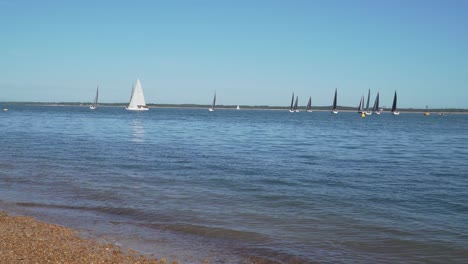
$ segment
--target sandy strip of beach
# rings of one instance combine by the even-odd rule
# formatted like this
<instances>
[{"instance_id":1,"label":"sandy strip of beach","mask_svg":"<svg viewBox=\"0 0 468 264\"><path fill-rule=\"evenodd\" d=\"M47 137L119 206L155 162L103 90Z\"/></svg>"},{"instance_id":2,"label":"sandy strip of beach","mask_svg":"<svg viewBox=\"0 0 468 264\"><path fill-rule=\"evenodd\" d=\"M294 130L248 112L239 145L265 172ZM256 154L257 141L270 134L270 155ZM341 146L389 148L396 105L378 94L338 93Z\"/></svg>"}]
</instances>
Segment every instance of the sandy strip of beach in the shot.
<instances>
[{"instance_id":1,"label":"sandy strip of beach","mask_svg":"<svg viewBox=\"0 0 468 264\"><path fill-rule=\"evenodd\" d=\"M158 260L151 256L146 256L132 250L125 250L113 244L103 244L91 239L85 239L80 236L79 232L62 226L40 222L31 217L25 216L9 216L5 211L0 211L0 263L105 263L124 263L159 264L166 263L166 259L162 258Z\"/></svg>"}]
</instances>

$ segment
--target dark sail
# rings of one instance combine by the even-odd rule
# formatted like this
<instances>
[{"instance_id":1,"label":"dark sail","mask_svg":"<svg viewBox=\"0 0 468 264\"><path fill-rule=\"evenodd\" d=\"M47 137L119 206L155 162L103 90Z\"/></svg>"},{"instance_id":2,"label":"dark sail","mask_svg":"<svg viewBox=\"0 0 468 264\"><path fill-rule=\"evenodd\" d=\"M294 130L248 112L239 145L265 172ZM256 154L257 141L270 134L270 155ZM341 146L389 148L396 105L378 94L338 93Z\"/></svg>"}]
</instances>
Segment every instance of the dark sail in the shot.
<instances>
[{"instance_id":1,"label":"dark sail","mask_svg":"<svg viewBox=\"0 0 468 264\"><path fill-rule=\"evenodd\" d=\"M391 112L396 112L397 108L397 94L395 90L394 98L392 106Z\"/></svg>"},{"instance_id":2,"label":"dark sail","mask_svg":"<svg viewBox=\"0 0 468 264\"><path fill-rule=\"evenodd\" d=\"M379 93L378 93L375 100L373 108L374 113L375 112L379 110Z\"/></svg>"},{"instance_id":3,"label":"dark sail","mask_svg":"<svg viewBox=\"0 0 468 264\"><path fill-rule=\"evenodd\" d=\"M366 108L366 112L367 112L369 108L370 98L370 90L369 88L367 101Z\"/></svg>"},{"instance_id":4,"label":"dark sail","mask_svg":"<svg viewBox=\"0 0 468 264\"><path fill-rule=\"evenodd\" d=\"M333 110L335 111L337 107L337 89L335 89L335 92L333 104Z\"/></svg>"},{"instance_id":5,"label":"dark sail","mask_svg":"<svg viewBox=\"0 0 468 264\"><path fill-rule=\"evenodd\" d=\"M364 100L364 96L362 96L360 101L358 109L358 113L362 113L363 111Z\"/></svg>"},{"instance_id":6,"label":"dark sail","mask_svg":"<svg viewBox=\"0 0 468 264\"><path fill-rule=\"evenodd\" d=\"M295 101L293 110L296 111L298 108L298 96L296 96L296 100Z\"/></svg>"},{"instance_id":7,"label":"dark sail","mask_svg":"<svg viewBox=\"0 0 468 264\"><path fill-rule=\"evenodd\" d=\"M98 88L97 86L96 95L93 105L94 105L95 108L97 106L98 102Z\"/></svg>"},{"instance_id":8,"label":"dark sail","mask_svg":"<svg viewBox=\"0 0 468 264\"><path fill-rule=\"evenodd\" d=\"M310 96L307 104L306 109L308 111L312 110L311 109L311 98Z\"/></svg>"},{"instance_id":9,"label":"dark sail","mask_svg":"<svg viewBox=\"0 0 468 264\"><path fill-rule=\"evenodd\" d=\"M212 108L214 111L216 100L216 91L214 97L212 104Z\"/></svg>"}]
</instances>

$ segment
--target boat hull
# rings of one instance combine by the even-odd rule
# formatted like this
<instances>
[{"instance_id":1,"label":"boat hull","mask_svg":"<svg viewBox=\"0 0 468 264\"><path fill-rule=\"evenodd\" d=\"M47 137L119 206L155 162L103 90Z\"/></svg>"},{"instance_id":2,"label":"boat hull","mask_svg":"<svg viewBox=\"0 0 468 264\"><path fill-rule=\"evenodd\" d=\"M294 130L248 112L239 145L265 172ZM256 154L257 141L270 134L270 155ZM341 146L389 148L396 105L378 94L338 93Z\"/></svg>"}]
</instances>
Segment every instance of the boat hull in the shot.
<instances>
[{"instance_id":1,"label":"boat hull","mask_svg":"<svg viewBox=\"0 0 468 264\"><path fill-rule=\"evenodd\" d=\"M401 113L397 112L392 112L392 115L399 115Z\"/></svg>"},{"instance_id":2,"label":"boat hull","mask_svg":"<svg viewBox=\"0 0 468 264\"><path fill-rule=\"evenodd\" d=\"M337 110L333 110L332 113L334 114L338 114L338 111Z\"/></svg>"},{"instance_id":3,"label":"boat hull","mask_svg":"<svg viewBox=\"0 0 468 264\"><path fill-rule=\"evenodd\" d=\"M146 107L139 107L135 108L131 107L126 107L125 109L128 111L147 111L150 109Z\"/></svg>"},{"instance_id":4,"label":"boat hull","mask_svg":"<svg viewBox=\"0 0 468 264\"><path fill-rule=\"evenodd\" d=\"M215 110L211 108L207 109L210 111L208 112L213 112Z\"/></svg>"}]
</instances>

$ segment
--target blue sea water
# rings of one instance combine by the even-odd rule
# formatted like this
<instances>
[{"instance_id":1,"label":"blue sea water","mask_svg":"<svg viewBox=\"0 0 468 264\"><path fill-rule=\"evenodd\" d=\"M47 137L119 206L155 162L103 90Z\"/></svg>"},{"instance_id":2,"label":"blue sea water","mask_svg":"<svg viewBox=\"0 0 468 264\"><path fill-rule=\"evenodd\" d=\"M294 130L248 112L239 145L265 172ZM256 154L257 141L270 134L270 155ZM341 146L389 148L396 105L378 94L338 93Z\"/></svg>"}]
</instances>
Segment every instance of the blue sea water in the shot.
<instances>
[{"instance_id":1,"label":"blue sea water","mask_svg":"<svg viewBox=\"0 0 468 264\"><path fill-rule=\"evenodd\" d=\"M361 118L357 113L302 112L298 113L270 110L218 110L211 113L204 109L154 108L146 112L128 112L121 108L105 107L92 111L85 107L65 107L10 105L10 111L0 113L0 208L15 210L93 233L117 243L185 263L244 263L252 256L288 263L466 263L468 259L468 115L441 115L403 114L394 117L388 113Z\"/></svg>"}]
</instances>

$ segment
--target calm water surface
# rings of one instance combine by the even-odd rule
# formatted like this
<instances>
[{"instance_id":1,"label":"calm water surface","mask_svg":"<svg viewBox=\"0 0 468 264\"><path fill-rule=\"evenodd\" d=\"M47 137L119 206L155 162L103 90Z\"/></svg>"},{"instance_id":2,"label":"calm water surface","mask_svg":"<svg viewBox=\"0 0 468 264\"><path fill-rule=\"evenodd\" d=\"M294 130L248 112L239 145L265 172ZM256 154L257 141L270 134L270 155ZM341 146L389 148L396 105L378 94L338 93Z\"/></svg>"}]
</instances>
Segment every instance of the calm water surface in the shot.
<instances>
[{"instance_id":1,"label":"calm water surface","mask_svg":"<svg viewBox=\"0 0 468 264\"><path fill-rule=\"evenodd\" d=\"M102 238L185 263L199 263L207 259L212 263L244 263L248 256L257 256L282 262L385 263L466 263L468 259L468 115L426 116L420 114L402 114L396 117L386 113L361 118L357 113L340 113L334 117L329 112L295 113L280 111L218 110L210 113L205 109L154 109L140 113L128 112L121 108L102 107L94 111L83 107L11 106L9 112L0 112L0 207L30 213L40 218L96 233Z\"/></svg>"}]
</instances>

